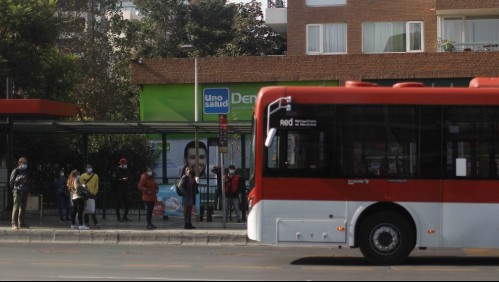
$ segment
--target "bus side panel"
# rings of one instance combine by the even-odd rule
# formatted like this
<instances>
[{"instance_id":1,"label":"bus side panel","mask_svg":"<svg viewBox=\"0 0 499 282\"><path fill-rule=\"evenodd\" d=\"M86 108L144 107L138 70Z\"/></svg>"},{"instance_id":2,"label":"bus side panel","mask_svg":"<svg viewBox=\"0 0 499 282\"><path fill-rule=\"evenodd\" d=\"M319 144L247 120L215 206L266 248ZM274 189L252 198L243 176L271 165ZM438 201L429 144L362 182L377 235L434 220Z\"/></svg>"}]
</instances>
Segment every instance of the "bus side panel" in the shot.
<instances>
[{"instance_id":1,"label":"bus side panel","mask_svg":"<svg viewBox=\"0 0 499 282\"><path fill-rule=\"evenodd\" d=\"M278 200L262 200L252 209L249 219L248 226L250 239L256 238L257 242L270 244L285 243L346 243L346 220L345 216L346 202L322 201L300 201ZM254 222L260 222L261 224L257 226ZM257 232L253 232L253 227ZM258 228L264 226L266 228Z\"/></svg>"},{"instance_id":2,"label":"bus side panel","mask_svg":"<svg viewBox=\"0 0 499 282\"><path fill-rule=\"evenodd\" d=\"M481 204L459 203L445 203L443 207L444 218L443 219L444 224L443 247L476 248L499 248L499 204Z\"/></svg>"}]
</instances>

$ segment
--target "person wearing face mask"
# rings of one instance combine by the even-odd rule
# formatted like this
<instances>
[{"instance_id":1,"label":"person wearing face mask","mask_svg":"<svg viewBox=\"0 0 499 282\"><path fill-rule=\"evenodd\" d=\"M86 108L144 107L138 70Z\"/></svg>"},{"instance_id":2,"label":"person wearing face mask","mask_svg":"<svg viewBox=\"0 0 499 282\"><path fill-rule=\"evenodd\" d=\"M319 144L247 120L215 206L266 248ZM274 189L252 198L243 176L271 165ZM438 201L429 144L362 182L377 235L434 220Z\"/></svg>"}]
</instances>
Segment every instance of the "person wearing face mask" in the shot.
<instances>
[{"instance_id":1,"label":"person wearing face mask","mask_svg":"<svg viewBox=\"0 0 499 282\"><path fill-rule=\"evenodd\" d=\"M147 224L146 228L150 230L158 228L152 224L152 217L153 211L157 198L157 193L159 189L153 172L151 168L148 168L147 171L142 174L140 181L138 185L138 189L142 192L142 200L146 207L146 216Z\"/></svg>"},{"instance_id":2,"label":"person wearing face mask","mask_svg":"<svg viewBox=\"0 0 499 282\"><path fill-rule=\"evenodd\" d=\"M128 222L132 221L128 217L130 205L130 177L128 169L128 163L126 158L120 159L118 168L116 169L111 178L112 180L112 196L115 200L115 205L117 220L120 222ZM124 211L123 218L121 218L121 206L122 202L124 206Z\"/></svg>"},{"instance_id":3,"label":"person wearing face mask","mask_svg":"<svg viewBox=\"0 0 499 282\"><path fill-rule=\"evenodd\" d=\"M242 218L241 217L241 213L239 209L239 194L241 190L241 186L242 182L240 178L236 173L236 168L233 164L228 167L228 175L225 175L224 179L225 183L225 195L226 197L224 205L225 213L225 218L228 219L228 213L232 206L236 213L237 218L237 222L240 223Z\"/></svg>"},{"instance_id":4,"label":"person wearing face mask","mask_svg":"<svg viewBox=\"0 0 499 282\"><path fill-rule=\"evenodd\" d=\"M29 227L24 220L28 197L29 187L29 180L27 168L28 168L28 163L26 157L21 157L18 161L18 167L12 171L9 183L12 189L13 197L12 225L12 229L16 230L20 228L29 228Z\"/></svg>"},{"instance_id":5,"label":"person wearing face mask","mask_svg":"<svg viewBox=\"0 0 499 282\"><path fill-rule=\"evenodd\" d=\"M65 221L70 221L70 198L66 183L67 181L64 170L61 170L56 177L54 183L59 215L61 224ZM64 215L64 210L65 212L65 218Z\"/></svg>"},{"instance_id":6,"label":"person wearing face mask","mask_svg":"<svg viewBox=\"0 0 499 282\"><path fill-rule=\"evenodd\" d=\"M99 178L97 174L93 170L93 164L87 164L86 169L86 173L82 174L80 180L82 184L86 185L86 186L90 192L89 199L86 204L88 204L88 201L93 201L94 208L94 212L89 214L84 214L84 219L86 226L89 226L89 215L91 215L95 228L100 229L95 211L95 205L97 193L99 192Z\"/></svg>"},{"instance_id":7,"label":"person wearing face mask","mask_svg":"<svg viewBox=\"0 0 499 282\"><path fill-rule=\"evenodd\" d=\"M77 170L73 170L70 174L67 182L68 190L70 191L73 204L73 210L71 216L71 229L88 230L89 228L83 224L83 215L85 202L79 192L80 190L85 189L81 182L81 178L80 174ZM76 225L76 216L78 213L78 220L79 226Z\"/></svg>"}]
</instances>

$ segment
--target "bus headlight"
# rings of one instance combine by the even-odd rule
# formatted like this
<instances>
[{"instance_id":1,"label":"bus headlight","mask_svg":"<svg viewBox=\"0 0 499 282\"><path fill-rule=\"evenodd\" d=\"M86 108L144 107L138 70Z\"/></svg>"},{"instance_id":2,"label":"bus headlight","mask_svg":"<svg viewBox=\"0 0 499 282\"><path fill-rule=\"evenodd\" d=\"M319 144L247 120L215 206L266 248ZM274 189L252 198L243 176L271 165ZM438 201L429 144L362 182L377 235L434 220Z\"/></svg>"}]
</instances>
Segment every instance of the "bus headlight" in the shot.
<instances>
[{"instance_id":1,"label":"bus headlight","mask_svg":"<svg viewBox=\"0 0 499 282\"><path fill-rule=\"evenodd\" d=\"M254 196L251 196L248 202L248 213L251 213L252 207L253 209Z\"/></svg>"}]
</instances>

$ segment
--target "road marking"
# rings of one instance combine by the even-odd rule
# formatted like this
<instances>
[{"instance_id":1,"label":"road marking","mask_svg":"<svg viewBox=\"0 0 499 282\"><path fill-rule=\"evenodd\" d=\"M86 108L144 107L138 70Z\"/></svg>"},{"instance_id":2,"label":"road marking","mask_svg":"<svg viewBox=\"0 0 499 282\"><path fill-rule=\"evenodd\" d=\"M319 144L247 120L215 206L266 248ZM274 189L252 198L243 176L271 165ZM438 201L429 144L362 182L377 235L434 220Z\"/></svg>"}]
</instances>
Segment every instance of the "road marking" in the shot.
<instances>
[{"instance_id":1,"label":"road marking","mask_svg":"<svg viewBox=\"0 0 499 282\"><path fill-rule=\"evenodd\" d=\"M37 266L64 266L83 267L92 267L101 266L98 264L84 263L74 262L76 263L60 262L31 262L30 265Z\"/></svg>"},{"instance_id":2,"label":"road marking","mask_svg":"<svg viewBox=\"0 0 499 282\"><path fill-rule=\"evenodd\" d=\"M300 268L303 270L316 271L371 271L375 270L374 268L370 267L354 267L356 266L348 267L328 266L309 266L311 267L306 266L308 267L304 267Z\"/></svg>"},{"instance_id":3,"label":"road marking","mask_svg":"<svg viewBox=\"0 0 499 282\"><path fill-rule=\"evenodd\" d=\"M479 270L480 269L468 268L442 268L422 267L410 267L406 266L408 267L390 267L391 270L396 271L421 271L442 272L478 272Z\"/></svg>"},{"instance_id":4,"label":"road marking","mask_svg":"<svg viewBox=\"0 0 499 282\"><path fill-rule=\"evenodd\" d=\"M188 268L191 266L189 265L183 265L165 264L125 264L121 266L123 267L132 268L160 268L158 269L167 268Z\"/></svg>"},{"instance_id":5,"label":"road marking","mask_svg":"<svg viewBox=\"0 0 499 282\"><path fill-rule=\"evenodd\" d=\"M203 266L203 268L208 269L222 269L231 270L235 269L258 270L272 270L279 269L281 268L269 266L258 266L238 265L234 265L226 266L228 265L220 266L214 265L212 266Z\"/></svg>"}]
</instances>

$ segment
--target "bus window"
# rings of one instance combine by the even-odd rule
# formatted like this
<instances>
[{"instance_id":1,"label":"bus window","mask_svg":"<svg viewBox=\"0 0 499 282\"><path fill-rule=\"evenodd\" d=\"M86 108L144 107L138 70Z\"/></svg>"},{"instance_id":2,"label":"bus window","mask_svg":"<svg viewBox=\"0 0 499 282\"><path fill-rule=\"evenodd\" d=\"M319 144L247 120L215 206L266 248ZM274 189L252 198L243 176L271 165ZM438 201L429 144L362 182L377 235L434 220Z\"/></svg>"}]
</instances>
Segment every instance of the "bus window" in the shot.
<instances>
[{"instance_id":1,"label":"bus window","mask_svg":"<svg viewBox=\"0 0 499 282\"><path fill-rule=\"evenodd\" d=\"M445 112L447 153L446 156L446 168L447 176L452 178L461 177L475 179L498 179L498 167L497 162L499 158L499 149L497 145L499 138L498 126L499 118L499 112L496 108L488 107L448 107ZM459 163L459 159L465 168L465 173L459 175L456 170Z\"/></svg>"},{"instance_id":2,"label":"bus window","mask_svg":"<svg viewBox=\"0 0 499 282\"><path fill-rule=\"evenodd\" d=\"M277 131L271 146L267 149L267 159L266 164L270 174L274 176L297 176L297 172L299 176L315 176L325 173L327 167L326 138L326 134L324 131L316 130L311 131L307 130L281 130Z\"/></svg>"},{"instance_id":3,"label":"bus window","mask_svg":"<svg viewBox=\"0 0 499 282\"><path fill-rule=\"evenodd\" d=\"M415 107L407 106L391 106L386 109L388 114L387 127L388 149L387 153L388 157L388 169L387 173L389 178L402 179L410 179L416 177L418 170L418 158L417 154L418 148L417 144L419 135L418 128L418 115Z\"/></svg>"},{"instance_id":4,"label":"bus window","mask_svg":"<svg viewBox=\"0 0 499 282\"><path fill-rule=\"evenodd\" d=\"M337 137L339 161L337 174L341 177L372 178L381 178L385 177L399 179L413 178L417 176L419 166L418 161L418 113L415 107L403 106L338 106L338 118Z\"/></svg>"},{"instance_id":5,"label":"bus window","mask_svg":"<svg viewBox=\"0 0 499 282\"><path fill-rule=\"evenodd\" d=\"M442 176L442 169L443 167L442 156L444 156L442 145L442 107L438 106L421 106L420 111L420 178L425 179L440 179Z\"/></svg>"}]
</instances>

